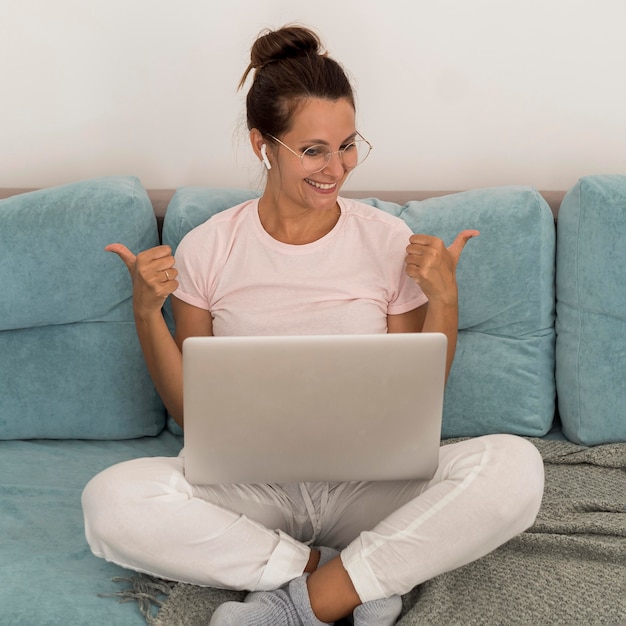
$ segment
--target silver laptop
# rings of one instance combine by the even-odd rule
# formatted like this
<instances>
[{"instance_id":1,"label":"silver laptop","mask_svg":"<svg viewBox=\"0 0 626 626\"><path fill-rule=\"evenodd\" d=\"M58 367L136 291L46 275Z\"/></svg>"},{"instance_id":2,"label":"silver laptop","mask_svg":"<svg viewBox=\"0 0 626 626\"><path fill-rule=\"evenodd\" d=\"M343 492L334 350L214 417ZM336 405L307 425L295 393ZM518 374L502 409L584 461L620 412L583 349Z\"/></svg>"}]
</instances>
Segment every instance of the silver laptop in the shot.
<instances>
[{"instance_id":1,"label":"silver laptop","mask_svg":"<svg viewBox=\"0 0 626 626\"><path fill-rule=\"evenodd\" d=\"M404 333L396 334L258 337L209 337L185 339L183 351L185 443L184 460L186 477L192 484L245 483L285 483L289 482L418 479L431 478L437 466L440 441L447 337L439 333Z\"/></svg>"}]
</instances>

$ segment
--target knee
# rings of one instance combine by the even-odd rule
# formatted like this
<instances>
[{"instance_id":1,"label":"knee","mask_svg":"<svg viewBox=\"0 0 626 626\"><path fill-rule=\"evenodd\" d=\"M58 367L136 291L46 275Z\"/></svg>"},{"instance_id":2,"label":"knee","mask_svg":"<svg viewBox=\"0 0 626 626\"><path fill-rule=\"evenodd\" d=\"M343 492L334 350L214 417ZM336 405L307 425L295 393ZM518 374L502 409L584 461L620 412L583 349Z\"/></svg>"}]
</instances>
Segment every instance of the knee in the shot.
<instances>
[{"instance_id":1,"label":"knee","mask_svg":"<svg viewBox=\"0 0 626 626\"><path fill-rule=\"evenodd\" d=\"M86 538L93 552L101 557L105 552L105 546L111 543L114 538L114 534L119 533L122 514L128 499L124 486L128 482L121 479L119 466L113 466L93 477L84 488L81 499L83 512Z\"/></svg>"},{"instance_id":2,"label":"knee","mask_svg":"<svg viewBox=\"0 0 626 626\"><path fill-rule=\"evenodd\" d=\"M174 487L184 481L175 481L178 458L157 457L136 459L117 464L96 475L85 487L82 494L82 504L86 538L94 553L101 555L106 555L108 547L118 544L122 536L126 542L135 537L141 525L147 518L141 511L149 508L148 503L158 501L160 496L171 496L170 491L175 491ZM149 510L148 517L153 511ZM188 497L183 493L182 497Z\"/></svg>"},{"instance_id":3,"label":"knee","mask_svg":"<svg viewBox=\"0 0 626 626\"><path fill-rule=\"evenodd\" d=\"M517 526L519 533L528 528L534 521L539 511L543 497L544 483L544 467L542 458L536 447L526 439L512 435L495 435L489 437L493 464L498 485L499 499L501 503L500 510L501 514L507 518L511 524Z\"/></svg>"}]
</instances>

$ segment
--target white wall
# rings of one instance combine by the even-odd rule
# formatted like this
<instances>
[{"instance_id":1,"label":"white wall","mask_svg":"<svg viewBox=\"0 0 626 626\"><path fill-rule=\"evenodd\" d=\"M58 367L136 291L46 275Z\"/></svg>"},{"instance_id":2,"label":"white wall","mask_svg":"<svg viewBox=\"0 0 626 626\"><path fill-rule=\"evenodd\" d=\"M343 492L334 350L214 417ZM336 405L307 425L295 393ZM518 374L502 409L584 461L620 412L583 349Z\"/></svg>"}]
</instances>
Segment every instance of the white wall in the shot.
<instances>
[{"instance_id":1,"label":"white wall","mask_svg":"<svg viewBox=\"0 0 626 626\"><path fill-rule=\"evenodd\" d=\"M247 62L250 45L261 28L297 21L316 27L332 55L348 67L359 96L359 127L375 146L375 152L347 184L351 188L404 189L455 189L508 184L529 184L544 189L568 188L582 175L597 173L626 173L626 0L221 0L0 0L0 186L45 186L106 174L135 174L146 187L172 187L185 185L248 186L258 184L261 169L250 157L243 121L243 95L235 90Z\"/></svg>"}]
</instances>

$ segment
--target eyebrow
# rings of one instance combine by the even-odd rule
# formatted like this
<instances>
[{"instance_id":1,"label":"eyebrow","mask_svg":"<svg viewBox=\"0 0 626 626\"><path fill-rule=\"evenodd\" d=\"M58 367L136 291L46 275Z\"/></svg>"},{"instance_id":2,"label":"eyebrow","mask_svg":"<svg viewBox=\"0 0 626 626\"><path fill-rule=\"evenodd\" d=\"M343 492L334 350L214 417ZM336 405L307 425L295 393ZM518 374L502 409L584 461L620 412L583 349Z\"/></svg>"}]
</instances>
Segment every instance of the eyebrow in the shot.
<instances>
[{"instance_id":1,"label":"eyebrow","mask_svg":"<svg viewBox=\"0 0 626 626\"><path fill-rule=\"evenodd\" d=\"M304 140L299 143L304 144L308 143L312 145L319 145L317 144L326 145L331 145L326 140L318 139L310 139L308 140ZM344 144L354 140L358 136L358 131L355 131L342 142L340 143Z\"/></svg>"}]
</instances>

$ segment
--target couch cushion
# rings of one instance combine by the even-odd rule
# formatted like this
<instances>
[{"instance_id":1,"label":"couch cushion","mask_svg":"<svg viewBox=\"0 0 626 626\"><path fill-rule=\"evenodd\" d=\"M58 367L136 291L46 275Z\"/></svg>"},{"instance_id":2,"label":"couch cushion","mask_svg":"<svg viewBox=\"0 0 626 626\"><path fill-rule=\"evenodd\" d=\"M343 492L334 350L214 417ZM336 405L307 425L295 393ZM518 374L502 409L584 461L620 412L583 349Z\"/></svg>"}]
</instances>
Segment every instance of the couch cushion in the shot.
<instances>
[{"instance_id":1,"label":"couch cushion","mask_svg":"<svg viewBox=\"0 0 626 626\"><path fill-rule=\"evenodd\" d=\"M626 281L624 277L626 262L626 176L592 176L583 178L566 194L559 212L557 243L557 323L556 374L559 410L564 432L569 439L587 445L621 441L626 441L626 387L624 375L626 368Z\"/></svg>"},{"instance_id":2,"label":"couch cushion","mask_svg":"<svg viewBox=\"0 0 626 626\"><path fill-rule=\"evenodd\" d=\"M444 437L467 436L498 432L540 436L548 432L553 420L555 404L554 363L554 269L555 237L552 213L539 193L530 188L513 187L477 190L401 205L374 199L364 201L405 220L412 230L439 236L449 245L460 230L473 227L481 230L481 236L467 243L458 268L460 299L460 330L457 353L446 390L443 431ZM167 213L163 232L164 240L174 248L187 231L217 212L254 196L253 192L202 188L180 189L174 196Z\"/></svg>"},{"instance_id":3,"label":"couch cushion","mask_svg":"<svg viewBox=\"0 0 626 626\"><path fill-rule=\"evenodd\" d=\"M553 215L539 192L527 187L500 187L474 190L399 206L377 201L377 205L403 218L412 230L441 237L448 246L462 229L479 229L482 235L469 241L461 256L457 271L459 291L459 333L456 355L446 387L443 428L443 437L470 436L500 432L541 437L549 431L553 421L555 408L554 355L554 277L555 233Z\"/></svg>"},{"instance_id":4,"label":"couch cushion","mask_svg":"<svg viewBox=\"0 0 626 626\"><path fill-rule=\"evenodd\" d=\"M15 196L0 202L0 247L2 254L0 279L5 295L0 301L0 375L5 392L0 395L0 439L51 438L88 438L111 439L154 435L164 427L164 410L148 376L134 329L130 279L125 266L116 256L104 251L105 244L120 241L136 251L158 244L156 220L147 195L136 178L106 177Z\"/></svg>"},{"instance_id":5,"label":"couch cushion","mask_svg":"<svg viewBox=\"0 0 626 626\"><path fill-rule=\"evenodd\" d=\"M0 527L0 623L6 625L119 626L146 625L136 603L119 603L117 598L103 598L99 594L116 593L127 586L113 582L114 577L129 577L129 571L92 555L85 539L81 498L82 489L94 475L113 464L135 458L149 456L175 456L180 450L180 442L167 431L158 436L122 441L42 441L0 441L0 500L1 504Z\"/></svg>"}]
</instances>

